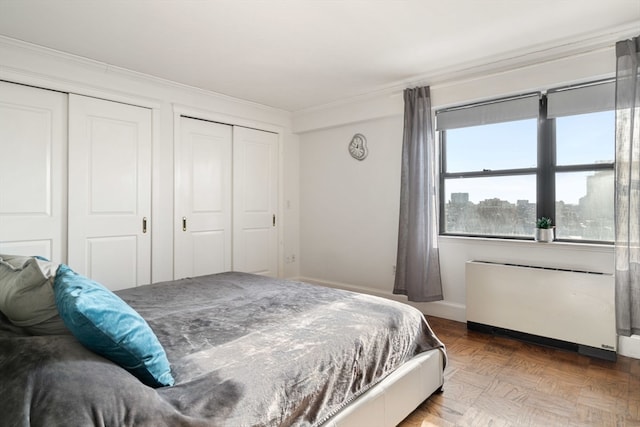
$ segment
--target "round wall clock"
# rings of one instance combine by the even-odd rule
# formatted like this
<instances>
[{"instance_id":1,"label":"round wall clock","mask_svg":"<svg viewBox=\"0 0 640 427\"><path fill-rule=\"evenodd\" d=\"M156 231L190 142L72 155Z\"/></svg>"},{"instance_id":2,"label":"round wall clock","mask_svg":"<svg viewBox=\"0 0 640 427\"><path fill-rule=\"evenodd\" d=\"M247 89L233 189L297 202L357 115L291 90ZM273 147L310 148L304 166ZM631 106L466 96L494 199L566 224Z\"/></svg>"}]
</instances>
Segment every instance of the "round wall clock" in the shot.
<instances>
[{"instance_id":1,"label":"round wall clock","mask_svg":"<svg viewBox=\"0 0 640 427\"><path fill-rule=\"evenodd\" d=\"M363 160L367 157L368 153L368 149L366 145L366 139L363 135L358 133L354 135L349 144L348 148L350 153L352 157L358 160Z\"/></svg>"}]
</instances>

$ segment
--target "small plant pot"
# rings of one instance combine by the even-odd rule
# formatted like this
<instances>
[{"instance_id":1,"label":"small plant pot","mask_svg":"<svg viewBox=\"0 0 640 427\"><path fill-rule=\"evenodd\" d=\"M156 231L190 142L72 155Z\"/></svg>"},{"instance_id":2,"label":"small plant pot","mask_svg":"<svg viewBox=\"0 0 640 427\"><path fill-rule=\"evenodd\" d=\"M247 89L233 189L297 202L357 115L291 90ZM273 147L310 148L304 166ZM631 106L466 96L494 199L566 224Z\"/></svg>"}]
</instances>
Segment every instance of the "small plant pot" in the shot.
<instances>
[{"instance_id":1,"label":"small plant pot","mask_svg":"<svg viewBox=\"0 0 640 427\"><path fill-rule=\"evenodd\" d=\"M539 242L544 242L548 243L553 241L555 236L554 237L555 232L554 234L555 229L553 228L544 229L540 228L536 228L535 231L535 240Z\"/></svg>"}]
</instances>

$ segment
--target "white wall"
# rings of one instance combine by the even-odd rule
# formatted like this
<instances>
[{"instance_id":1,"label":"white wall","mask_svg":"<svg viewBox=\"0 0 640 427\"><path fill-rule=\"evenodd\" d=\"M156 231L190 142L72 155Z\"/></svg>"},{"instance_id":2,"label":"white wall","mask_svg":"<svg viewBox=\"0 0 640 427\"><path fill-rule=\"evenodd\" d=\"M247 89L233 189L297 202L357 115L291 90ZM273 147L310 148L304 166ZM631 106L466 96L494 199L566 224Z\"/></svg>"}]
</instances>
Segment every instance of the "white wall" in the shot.
<instances>
[{"instance_id":1,"label":"white wall","mask_svg":"<svg viewBox=\"0 0 640 427\"><path fill-rule=\"evenodd\" d=\"M294 115L294 129L300 133L300 162L301 196L300 217L301 257L300 273L303 280L380 295L401 300L406 298L391 295L393 284L392 267L396 261L403 103L401 90L390 90L385 93L355 99L349 102L301 112ZM558 243L547 244L525 241L440 237L439 241L444 295L444 302L413 304L426 313L465 322L465 296L464 261L473 259L613 272L613 246ZM504 70L436 83L432 87L433 110L446 106L554 87L615 75L615 57L612 45L590 51ZM363 133L369 141L370 156L362 163L351 159L347 151L347 144L354 133Z\"/></svg>"},{"instance_id":2,"label":"white wall","mask_svg":"<svg viewBox=\"0 0 640 427\"><path fill-rule=\"evenodd\" d=\"M283 252L281 262L283 263L282 272L282 277L299 277L300 243L299 229L300 207L299 160L300 155L299 150L299 139L298 135L288 133L284 137L282 178L283 184L283 193L282 200L283 210L281 214L283 229Z\"/></svg>"},{"instance_id":3,"label":"white wall","mask_svg":"<svg viewBox=\"0 0 640 427\"><path fill-rule=\"evenodd\" d=\"M153 109L153 165L151 230L152 234L152 282L173 279L173 190L174 186L173 169L173 140L174 106L201 114L205 118L213 117L222 122L279 132L281 136L281 157L282 164L280 190L294 208L282 216L283 206L280 216L290 220L290 225L280 222L280 254L298 251L297 214L298 197L297 174L297 136L291 133L291 113L141 74L6 38L0 37L0 79L65 92L69 92L137 105ZM297 276L297 263L293 263L285 269L281 260L281 274Z\"/></svg>"},{"instance_id":4,"label":"white wall","mask_svg":"<svg viewBox=\"0 0 640 427\"><path fill-rule=\"evenodd\" d=\"M301 135L300 145L301 227L301 267L303 276L331 282L339 282L380 292L386 292L393 277L393 267L395 260L398 219L402 117L397 116L356 124L352 124ZM348 153L347 144L355 133L362 133L367 139L370 155L363 161L354 160Z\"/></svg>"}]
</instances>

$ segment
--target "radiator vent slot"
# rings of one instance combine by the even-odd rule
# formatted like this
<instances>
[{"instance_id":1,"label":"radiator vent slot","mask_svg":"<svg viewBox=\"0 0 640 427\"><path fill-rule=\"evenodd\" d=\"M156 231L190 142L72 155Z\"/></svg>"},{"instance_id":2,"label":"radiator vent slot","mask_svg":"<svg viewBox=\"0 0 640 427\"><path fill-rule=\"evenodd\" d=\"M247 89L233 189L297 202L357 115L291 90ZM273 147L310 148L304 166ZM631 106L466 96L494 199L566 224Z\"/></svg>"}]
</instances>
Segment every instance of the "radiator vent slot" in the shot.
<instances>
[{"instance_id":1,"label":"radiator vent slot","mask_svg":"<svg viewBox=\"0 0 640 427\"><path fill-rule=\"evenodd\" d=\"M486 261L470 261L475 263L488 264L509 266L526 268L531 269L540 269L545 270L560 271L577 273L590 274L601 275L605 275L608 273L597 272L582 270L553 267L534 266L521 264L507 263L498 263Z\"/></svg>"},{"instance_id":2,"label":"radiator vent slot","mask_svg":"<svg viewBox=\"0 0 640 427\"><path fill-rule=\"evenodd\" d=\"M613 274L559 268L479 261L467 261L466 266L466 304L468 325L488 326L506 331L512 331L578 345L578 351L591 355L595 351L610 353L616 351L617 337L615 332L614 283Z\"/></svg>"}]
</instances>

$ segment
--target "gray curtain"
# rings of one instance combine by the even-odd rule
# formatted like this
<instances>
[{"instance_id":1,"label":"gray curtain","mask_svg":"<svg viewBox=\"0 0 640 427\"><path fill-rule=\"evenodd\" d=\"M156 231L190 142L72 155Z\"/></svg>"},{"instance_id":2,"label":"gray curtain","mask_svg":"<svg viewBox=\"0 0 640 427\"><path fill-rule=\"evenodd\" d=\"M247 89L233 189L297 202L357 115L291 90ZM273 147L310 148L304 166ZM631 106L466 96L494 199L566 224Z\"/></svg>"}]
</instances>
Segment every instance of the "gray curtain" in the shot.
<instances>
[{"instance_id":1,"label":"gray curtain","mask_svg":"<svg viewBox=\"0 0 640 427\"><path fill-rule=\"evenodd\" d=\"M437 163L431 112L430 90L428 86L404 90L404 126L402 158L399 233L395 280L393 293L407 295L410 301L423 302L435 301L443 299L437 242L437 220L436 167Z\"/></svg>"},{"instance_id":2,"label":"gray curtain","mask_svg":"<svg viewBox=\"0 0 640 427\"><path fill-rule=\"evenodd\" d=\"M638 65L639 57L640 37L629 40L621 41L616 44L617 69L616 76L616 163L615 180L616 239L615 247L616 319L618 335L627 336L635 334L640 335L640 85L638 81L639 70Z\"/></svg>"}]
</instances>

